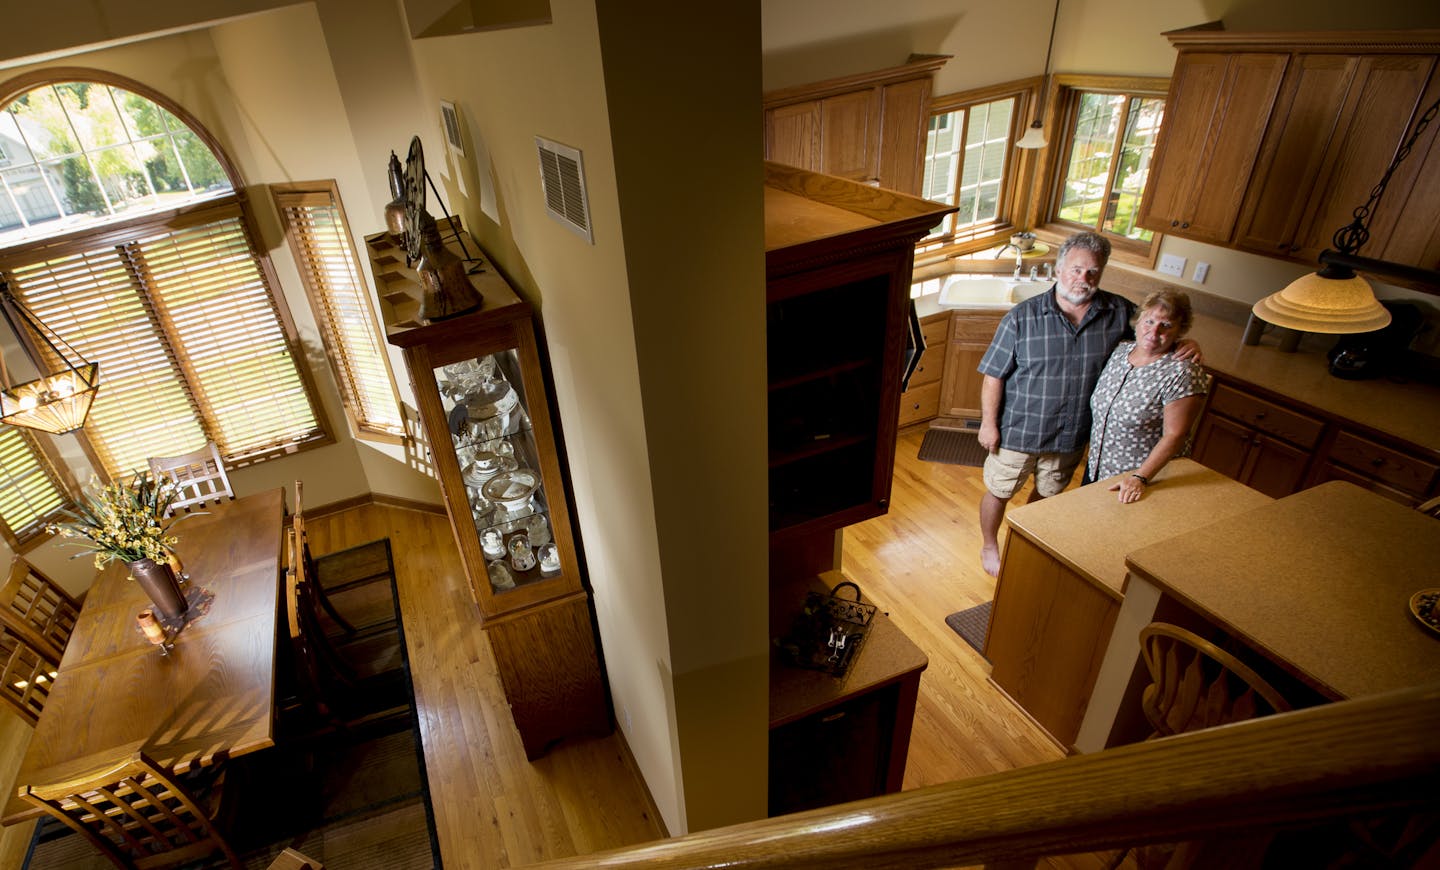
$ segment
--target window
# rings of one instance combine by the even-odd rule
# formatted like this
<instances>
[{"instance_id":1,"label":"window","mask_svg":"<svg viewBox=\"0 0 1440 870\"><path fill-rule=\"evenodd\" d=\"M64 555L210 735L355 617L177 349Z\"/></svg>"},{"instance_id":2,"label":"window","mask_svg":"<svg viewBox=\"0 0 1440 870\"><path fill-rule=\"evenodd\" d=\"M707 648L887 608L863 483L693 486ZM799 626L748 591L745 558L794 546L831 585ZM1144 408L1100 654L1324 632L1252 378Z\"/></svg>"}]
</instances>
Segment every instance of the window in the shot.
<instances>
[{"instance_id":1,"label":"window","mask_svg":"<svg viewBox=\"0 0 1440 870\"><path fill-rule=\"evenodd\" d=\"M65 481L42 451L35 437L25 430L10 426L0 426L0 532L13 549L39 536L46 526L68 503Z\"/></svg>"},{"instance_id":2,"label":"window","mask_svg":"<svg viewBox=\"0 0 1440 870\"><path fill-rule=\"evenodd\" d=\"M24 226L0 237L0 272L38 318L87 359L100 365L100 388L80 442L97 467L113 478L145 467L147 456L180 454L213 439L230 465L243 465L328 441L309 384L292 351L292 336L250 232L248 215L207 135L176 107L164 107L137 84L95 72L104 81L46 83L23 92L0 110L0 134L17 129L27 149L24 169L32 176L33 208L13 197L8 201ZM31 355L50 352L26 335Z\"/></svg>"},{"instance_id":3,"label":"window","mask_svg":"<svg viewBox=\"0 0 1440 870\"><path fill-rule=\"evenodd\" d=\"M1164 111L1163 86L1155 93L1062 87L1059 94L1064 108L1062 128L1065 132L1058 151L1059 169L1052 197L1052 220L1074 228L1085 227L1105 234L1136 251L1148 250L1154 233L1135 224L1151 165L1154 149Z\"/></svg>"},{"instance_id":4,"label":"window","mask_svg":"<svg viewBox=\"0 0 1440 870\"><path fill-rule=\"evenodd\" d=\"M966 251L982 247L996 236L1008 233L1012 227L1018 159L1012 146L1026 107L1034 94L1034 82L1016 83L938 98L933 101L927 136L921 196L929 200L955 205L959 208L918 245L917 253Z\"/></svg>"},{"instance_id":5,"label":"window","mask_svg":"<svg viewBox=\"0 0 1440 870\"><path fill-rule=\"evenodd\" d=\"M399 439L405 431L397 393L366 286L364 282L334 181L302 185L276 185L271 189L321 333L321 337L339 383L345 407L357 431Z\"/></svg>"}]
</instances>

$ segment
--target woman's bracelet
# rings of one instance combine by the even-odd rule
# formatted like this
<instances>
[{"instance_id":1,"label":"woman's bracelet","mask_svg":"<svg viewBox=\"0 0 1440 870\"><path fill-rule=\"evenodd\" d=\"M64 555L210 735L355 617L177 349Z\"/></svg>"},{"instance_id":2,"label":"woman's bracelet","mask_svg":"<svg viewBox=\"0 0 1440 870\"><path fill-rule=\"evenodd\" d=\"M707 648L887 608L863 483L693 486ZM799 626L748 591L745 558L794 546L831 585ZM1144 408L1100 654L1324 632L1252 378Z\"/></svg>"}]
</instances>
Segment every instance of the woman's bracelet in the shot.
<instances>
[{"instance_id":1,"label":"woman's bracelet","mask_svg":"<svg viewBox=\"0 0 1440 870\"><path fill-rule=\"evenodd\" d=\"M1132 473L1131 476L1140 480L1144 485L1148 485L1150 481L1147 477L1138 473Z\"/></svg>"}]
</instances>

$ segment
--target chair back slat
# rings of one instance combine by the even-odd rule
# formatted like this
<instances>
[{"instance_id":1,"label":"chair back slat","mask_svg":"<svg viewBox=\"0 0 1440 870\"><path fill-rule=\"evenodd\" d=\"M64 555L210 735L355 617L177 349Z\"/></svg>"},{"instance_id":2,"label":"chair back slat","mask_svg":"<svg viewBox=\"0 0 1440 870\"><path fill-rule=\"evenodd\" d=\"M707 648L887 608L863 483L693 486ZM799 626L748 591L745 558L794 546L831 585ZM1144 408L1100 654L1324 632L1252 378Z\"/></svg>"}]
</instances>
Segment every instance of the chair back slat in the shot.
<instances>
[{"instance_id":1,"label":"chair back slat","mask_svg":"<svg viewBox=\"0 0 1440 870\"><path fill-rule=\"evenodd\" d=\"M233 868L242 864L197 798L169 773L161 769L140 750L123 756L104 760L87 770L51 783L21 786L18 794L81 834L118 866L143 868L166 867L189 862L222 851Z\"/></svg>"},{"instance_id":2,"label":"chair back slat","mask_svg":"<svg viewBox=\"0 0 1440 870\"><path fill-rule=\"evenodd\" d=\"M20 555L12 560L10 575L4 587L0 589L0 610L31 628L50 645L53 657L58 660L63 654L78 619L81 603Z\"/></svg>"},{"instance_id":3,"label":"chair back slat","mask_svg":"<svg viewBox=\"0 0 1440 870\"><path fill-rule=\"evenodd\" d=\"M26 625L19 623L6 612L0 611L0 680L0 695L16 712L33 725L37 722L47 700L50 688L59 670L59 658L48 644Z\"/></svg>"},{"instance_id":4,"label":"chair back slat","mask_svg":"<svg viewBox=\"0 0 1440 870\"><path fill-rule=\"evenodd\" d=\"M1188 630L1165 623L1153 623L1142 629L1140 636L1142 656L1153 682L1142 692L1142 708L1157 736L1168 736L1240 721L1271 713L1288 711L1292 706L1261 676L1233 655Z\"/></svg>"},{"instance_id":5,"label":"chair back slat","mask_svg":"<svg viewBox=\"0 0 1440 870\"><path fill-rule=\"evenodd\" d=\"M180 492L171 506L171 512L182 509L189 509L235 497L217 447L214 442L208 442L205 446L189 453L167 457L155 457L148 460L151 472L158 478L167 479L177 484Z\"/></svg>"}]
</instances>

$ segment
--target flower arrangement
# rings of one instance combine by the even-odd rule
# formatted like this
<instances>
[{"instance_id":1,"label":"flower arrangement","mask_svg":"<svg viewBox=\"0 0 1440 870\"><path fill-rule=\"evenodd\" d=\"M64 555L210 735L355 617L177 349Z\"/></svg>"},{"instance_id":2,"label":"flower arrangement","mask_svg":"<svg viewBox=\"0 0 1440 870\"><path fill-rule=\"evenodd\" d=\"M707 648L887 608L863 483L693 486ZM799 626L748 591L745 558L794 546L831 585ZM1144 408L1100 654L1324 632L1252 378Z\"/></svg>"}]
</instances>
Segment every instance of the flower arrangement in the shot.
<instances>
[{"instance_id":1,"label":"flower arrangement","mask_svg":"<svg viewBox=\"0 0 1440 870\"><path fill-rule=\"evenodd\" d=\"M152 479L147 471L141 471L130 479L101 486L94 480L75 509L61 513L68 521L49 524L48 531L75 540L66 542L93 552L97 570L114 559L127 563L143 559L163 561L179 538L167 534L171 526L185 517L166 516L178 493L178 486L171 481Z\"/></svg>"}]
</instances>

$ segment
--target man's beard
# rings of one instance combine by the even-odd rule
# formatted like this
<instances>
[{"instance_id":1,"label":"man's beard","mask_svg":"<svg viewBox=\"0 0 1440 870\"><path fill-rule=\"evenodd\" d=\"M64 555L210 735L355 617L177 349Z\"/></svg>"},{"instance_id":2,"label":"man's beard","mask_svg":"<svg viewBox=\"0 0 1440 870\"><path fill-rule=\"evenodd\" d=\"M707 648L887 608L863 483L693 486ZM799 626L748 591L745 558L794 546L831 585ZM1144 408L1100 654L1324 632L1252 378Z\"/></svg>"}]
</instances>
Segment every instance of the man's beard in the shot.
<instances>
[{"instance_id":1,"label":"man's beard","mask_svg":"<svg viewBox=\"0 0 1440 870\"><path fill-rule=\"evenodd\" d=\"M1067 301L1073 304L1082 304L1091 300L1096 292L1097 287L1087 284L1079 284L1067 290L1063 287L1059 288L1060 295Z\"/></svg>"}]
</instances>

